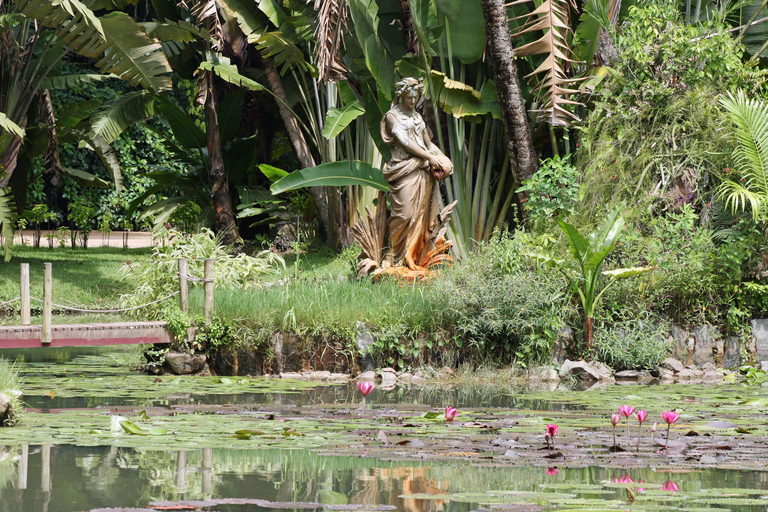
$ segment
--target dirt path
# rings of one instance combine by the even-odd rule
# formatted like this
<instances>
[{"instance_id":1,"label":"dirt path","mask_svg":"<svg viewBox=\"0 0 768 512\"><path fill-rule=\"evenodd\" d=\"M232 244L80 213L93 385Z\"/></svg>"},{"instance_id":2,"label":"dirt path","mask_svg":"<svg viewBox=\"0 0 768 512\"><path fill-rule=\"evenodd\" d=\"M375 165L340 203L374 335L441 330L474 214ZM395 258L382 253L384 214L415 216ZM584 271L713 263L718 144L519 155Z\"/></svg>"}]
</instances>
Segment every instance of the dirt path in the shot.
<instances>
[{"instance_id":1,"label":"dirt path","mask_svg":"<svg viewBox=\"0 0 768 512\"><path fill-rule=\"evenodd\" d=\"M88 248L101 247L122 247L137 248L153 247L155 244L151 232L123 231L114 231L106 235L97 231L95 231L90 234L88 241ZM71 247L69 234L65 237L60 237L55 230L43 230L41 236L40 247L56 247L60 246L67 247ZM24 244L32 246L35 233L33 230L17 230L14 237L14 244Z\"/></svg>"}]
</instances>

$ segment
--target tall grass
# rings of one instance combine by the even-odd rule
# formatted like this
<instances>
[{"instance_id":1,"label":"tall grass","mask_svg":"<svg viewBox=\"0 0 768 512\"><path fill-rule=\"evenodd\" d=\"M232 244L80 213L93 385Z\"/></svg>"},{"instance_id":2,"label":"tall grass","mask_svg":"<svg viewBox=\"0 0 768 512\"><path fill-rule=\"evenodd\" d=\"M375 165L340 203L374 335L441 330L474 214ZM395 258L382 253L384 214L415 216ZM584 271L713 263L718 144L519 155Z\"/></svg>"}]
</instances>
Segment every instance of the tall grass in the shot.
<instances>
[{"instance_id":1,"label":"tall grass","mask_svg":"<svg viewBox=\"0 0 768 512\"><path fill-rule=\"evenodd\" d=\"M6 359L0 357L0 392L7 390L20 390L20 381L18 376L18 372L15 367L15 365Z\"/></svg>"},{"instance_id":2,"label":"tall grass","mask_svg":"<svg viewBox=\"0 0 768 512\"><path fill-rule=\"evenodd\" d=\"M216 290L214 294L214 309L217 317L243 321L262 327L305 333L325 331L351 335L358 321L374 328L383 329L394 326L402 326L413 333L438 328L443 321L441 303L428 285L418 284L405 286L399 283L388 281L380 283L347 280L318 282L311 280L302 280L290 284L250 289L229 288ZM202 312L204 296L201 289L194 289L190 295L190 306L194 312Z\"/></svg>"}]
</instances>

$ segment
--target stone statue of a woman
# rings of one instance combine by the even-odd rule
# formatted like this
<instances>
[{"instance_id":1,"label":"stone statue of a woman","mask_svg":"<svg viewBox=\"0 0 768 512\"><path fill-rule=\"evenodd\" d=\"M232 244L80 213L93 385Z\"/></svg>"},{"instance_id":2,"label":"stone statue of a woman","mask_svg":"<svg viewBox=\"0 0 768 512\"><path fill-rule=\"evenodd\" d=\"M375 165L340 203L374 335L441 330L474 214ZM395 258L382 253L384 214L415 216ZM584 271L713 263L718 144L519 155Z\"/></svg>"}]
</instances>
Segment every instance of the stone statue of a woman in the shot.
<instances>
[{"instance_id":1,"label":"stone statue of a woman","mask_svg":"<svg viewBox=\"0 0 768 512\"><path fill-rule=\"evenodd\" d=\"M391 146L391 160L385 165L384 176L390 187L390 202L391 212L388 220L389 250L382 267L393 267L404 266L412 270L424 270L423 263L419 258L430 233L437 223L439 214L437 182L453 173L453 164L430 139L423 119L415 107L423 92L422 80L406 78L396 84L395 97L391 108L381 120L381 134L384 142Z\"/></svg>"},{"instance_id":2,"label":"stone statue of a woman","mask_svg":"<svg viewBox=\"0 0 768 512\"><path fill-rule=\"evenodd\" d=\"M450 261L449 253L452 244L445 239L446 225L456 201L440 211L437 183L454 172L452 163L429 138L424 121L415 107L423 92L422 80L406 78L396 84L395 98L390 109L381 121L381 134L384 142L391 146L391 160L385 165L384 176L389 185L391 211L388 219L384 194L380 192L375 214L367 208L367 216L352 227L353 236L362 249L357 269L359 276L389 274L405 280L424 279L435 265Z\"/></svg>"}]
</instances>

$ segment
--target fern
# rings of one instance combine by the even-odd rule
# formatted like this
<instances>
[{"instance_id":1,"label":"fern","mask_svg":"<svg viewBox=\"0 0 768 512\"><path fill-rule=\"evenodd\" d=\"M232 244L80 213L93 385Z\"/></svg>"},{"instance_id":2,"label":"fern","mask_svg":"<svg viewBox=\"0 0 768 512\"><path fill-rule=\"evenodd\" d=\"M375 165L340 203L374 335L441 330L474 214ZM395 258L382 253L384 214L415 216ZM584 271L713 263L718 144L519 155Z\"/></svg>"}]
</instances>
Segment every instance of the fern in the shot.
<instances>
[{"instance_id":1,"label":"fern","mask_svg":"<svg viewBox=\"0 0 768 512\"><path fill-rule=\"evenodd\" d=\"M725 205L735 212L750 207L754 220L765 220L766 208L768 204L768 104L758 100L747 98L746 94L740 90L735 97L729 93L727 97L722 98L720 102L727 112L736 129L733 134L736 144L733 154L735 178L730 173L720 177L722 181L716 192L717 196L725 201Z\"/></svg>"}]
</instances>

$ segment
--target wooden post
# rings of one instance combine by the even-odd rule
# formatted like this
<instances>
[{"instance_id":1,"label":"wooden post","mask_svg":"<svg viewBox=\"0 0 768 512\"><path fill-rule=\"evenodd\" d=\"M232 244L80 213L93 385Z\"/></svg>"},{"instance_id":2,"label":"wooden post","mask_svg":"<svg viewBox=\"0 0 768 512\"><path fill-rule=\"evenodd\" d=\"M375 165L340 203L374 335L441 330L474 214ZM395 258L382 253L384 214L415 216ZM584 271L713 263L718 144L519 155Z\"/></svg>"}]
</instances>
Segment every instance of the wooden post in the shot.
<instances>
[{"instance_id":1,"label":"wooden post","mask_svg":"<svg viewBox=\"0 0 768 512\"><path fill-rule=\"evenodd\" d=\"M189 287L187 278L188 274L188 260L185 258L179 258L178 261L179 285L180 289L180 308L182 312L188 312L188 305Z\"/></svg>"},{"instance_id":2,"label":"wooden post","mask_svg":"<svg viewBox=\"0 0 768 512\"><path fill-rule=\"evenodd\" d=\"M206 323L211 321L213 309L214 297L214 284L213 279L214 261L211 257L204 260L204 291L205 295L204 310L204 317Z\"/></svg>"},{"instance_id":3,"label":"wooden post","mask_svg":"<svg viewBox=\"0 0 768 512\"><path fill-rule=\"evenodd\" d=\"M51 322L52 302L52 264L47 261L44 265L43 300L43 313L42 320L41 341L43 345L50 345L52 338Z\"/></svg>"},{"instance_id":4,"label":"wooden post","mask_svg":"<svg viewBox=\"0 0 768 512\"><path fill-rule=\"evenodd\" d=\"M204 495L212 495L212 448L204 448L203 451L202 482L202 491Z\"/></svg>"},{"instance_id":5,"label":"wooden post","mask_svg":"<svg viewBox=\"0 0 768 512\"><path fill-rule=\"evenodd\" d=\"M28 474L28 466L29 448L27 444L23 444L21 450L21 454L18 467L18 475L16 487L18 489L22 489L22 490L27 488Z\"/></svg>"},{"instance_id":6,"label":"wooden post","mask_svg":"<svg viewBox=\"0 0 768 512\"><path fill-rule=\"evenodd\" d=\"M51 488L51 445L42 445L41 448L42 467L41 472L41 487L43 492L46 493L50 492Z\"/></svg>"},{"instance_id":7,"label":"wooden post","mask_svg":"<svg viewBox=\"0 0 768 512\"><path fill-rule=\"evenodd\" d=\"M176 482L177 491L186 488L187 459L187 451L178 451L177 465Z\"/></svg>"},{"instance_id":8,"label":"wooden post","mask_svg":"<svg viewBox=\"0 0 768 512\"><path fill-rule=\"evenodd\" d=\"M23 326L30 325L31 319L30 290L30 272L28 263L20 263L20 290L21 304L20 308L21 324Z\"/></svg>"}]
</instances>

